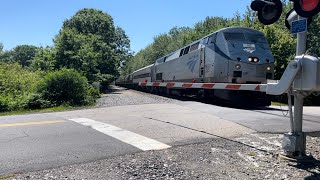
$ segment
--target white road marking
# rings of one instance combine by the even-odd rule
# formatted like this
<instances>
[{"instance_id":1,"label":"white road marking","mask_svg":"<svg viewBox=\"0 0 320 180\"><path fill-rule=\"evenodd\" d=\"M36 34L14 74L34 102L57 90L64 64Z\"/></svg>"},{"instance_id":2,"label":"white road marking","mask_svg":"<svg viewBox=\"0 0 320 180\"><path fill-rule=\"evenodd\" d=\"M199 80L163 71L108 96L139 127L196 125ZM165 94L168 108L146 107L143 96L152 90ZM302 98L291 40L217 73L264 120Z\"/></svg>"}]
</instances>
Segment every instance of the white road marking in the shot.
<instances>
[{"instance_id":1,"label":"white road marking","mask_svg":"<svg viewBox=\"0 0 320 180\"><path fill-rule=\"evenodd\" d=\"M70 120L77 123L87 126L88 126L96 130L114 138L119 140L136 147L144 151L153 150L158 150L170 148L171 146L168 145L160 142L153 139L148 138L138 134L125 130L115 126L97 121L91 119L83 118L77 118L75 119L68 119Z\"/></svg>"}]
</instances>

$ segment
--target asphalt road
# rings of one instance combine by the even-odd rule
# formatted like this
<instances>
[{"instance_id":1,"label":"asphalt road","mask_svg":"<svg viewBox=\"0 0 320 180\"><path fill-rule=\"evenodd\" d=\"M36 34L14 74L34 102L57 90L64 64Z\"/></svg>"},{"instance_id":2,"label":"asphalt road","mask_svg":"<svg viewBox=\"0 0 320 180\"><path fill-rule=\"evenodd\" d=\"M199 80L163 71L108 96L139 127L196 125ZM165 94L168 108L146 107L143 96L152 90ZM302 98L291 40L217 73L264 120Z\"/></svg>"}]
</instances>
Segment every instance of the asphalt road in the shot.
<instances>
[{"instance_id":1,"label":"asphalt road","mask_svg":"<svg viewBox=\"0 0 320 180\"><path fill-rule=\"evenodd\" d=\"M107 157L120 155L137 152L140 150L136 148L113 138L68 120L48 114L34 115L28 115L5 117L1 117L0 120L2 127L0 125L0 174L14 173L56 167L64 165L91 161ZM43 122L43 124L31 124L34 122ZM2 126L11 124L13 126Z\"/></svg>"},{"instance_id":2,"label":"asphalt road","mask_svg":"<svg viewBox=\"0 0 320 180\"><path fill-rule=\"evenodd\" d=\"M289 118L288 107L284 106L272 106L264 108L256 109L243 109L227 107L220 106L195 102L183 102L181 105L198 111L210 114L225 120L231 121L249 128L262 133L285 133L290 131L290 122ZM303 124L303 132L315 132L320 131L320 107L304 107Z\"/></svg>"},{"instance_id":3,"label":"asphalt road","mask_svg":"<svg viewBox=\"0 0 320 180\"><path fill-rule=\"evenodd\" d=\"M282 112L277 109L253 110L237 109L196 102L182 101L161 101L161 104L149 99L147 103L130 103L135 105L127 105L117 102L115 107L97 108L84 110L37 114L0 117L0 175L39 170L86 162L156 149L164 149L172 147L209 141L218 137L231 138L253 133L257 131L268 132L285 132L289 130L288 117L283 117ZM306 121L304 125L305 131L320 131L320 113L319 108L305 108ZM137 102L144 98L144 93L128 90L113 94L120 97L129 99L135 97ZM151 98L164 98L151 95L147 95Z\"/></svg>"}]
</instances>

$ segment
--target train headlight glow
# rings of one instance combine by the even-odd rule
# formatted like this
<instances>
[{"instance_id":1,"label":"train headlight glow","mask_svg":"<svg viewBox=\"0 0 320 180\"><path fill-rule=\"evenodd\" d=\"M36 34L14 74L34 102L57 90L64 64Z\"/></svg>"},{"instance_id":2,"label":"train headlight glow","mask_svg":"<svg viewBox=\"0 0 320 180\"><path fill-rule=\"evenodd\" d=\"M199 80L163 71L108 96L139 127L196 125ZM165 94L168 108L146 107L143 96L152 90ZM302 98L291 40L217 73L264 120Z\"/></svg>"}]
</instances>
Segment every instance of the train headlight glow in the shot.
<instances>
[{"instance_id":1,"label":"train headlight glow","mask_svg":"<svg viewBox=\"0 0 320 180\"><path fill-rule=\"evenodd\" d=\"M254 62L257 62L255 63L259 62L259 59L258 58L254 58Z\"/></svg>"},{"instance_id":2,"label":"train headlight glow","mask_svg":"<svg viewBox=\"0 0 320 180\"><path fill-rule=\"evenodd\" d=\"M236 64L235 67L237 70L241 69L241 65L240 64Z\"/></svg>"},{"instance_id":3,"label":"train headlight glow","mask_svg":"<svg viewBox=\"0 0 320 180\"><path fill-rule=\"evenodd\" d=\"M249 57L248 60L249 62L253 62L253 58Z\"/></svg>"},{"instance_id":4,"label":"train headlight glow","mask_svg":"<svg viewBox=\"0 0 320 180\"><path fill-rule=\"evenodd\" d=\"M269 67L268 65L267 70L270 71L271 69L270 65Z\"/></svg>"}]
</instances>

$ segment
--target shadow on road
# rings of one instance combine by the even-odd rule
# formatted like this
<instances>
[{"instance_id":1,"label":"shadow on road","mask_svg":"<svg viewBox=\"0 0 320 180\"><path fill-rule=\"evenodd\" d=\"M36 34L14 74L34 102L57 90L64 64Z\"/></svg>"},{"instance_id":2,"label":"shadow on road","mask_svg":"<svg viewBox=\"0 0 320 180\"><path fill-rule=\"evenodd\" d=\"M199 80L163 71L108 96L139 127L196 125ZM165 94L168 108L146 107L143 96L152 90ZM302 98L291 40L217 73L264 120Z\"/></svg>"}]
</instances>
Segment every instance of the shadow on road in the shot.
<instances>
[{"instance_id":1,"label":"shadow on road","mask_svg":"<svg viewBox=\"0 0 320 180\"><path fill-rule=\"evenodd\" d=\"M115 86L107 86L109 87L102 92L105 94L122 94L123 90L124 91L130 90L128 89L123 87Z\"/></svg>"}]
</instances>

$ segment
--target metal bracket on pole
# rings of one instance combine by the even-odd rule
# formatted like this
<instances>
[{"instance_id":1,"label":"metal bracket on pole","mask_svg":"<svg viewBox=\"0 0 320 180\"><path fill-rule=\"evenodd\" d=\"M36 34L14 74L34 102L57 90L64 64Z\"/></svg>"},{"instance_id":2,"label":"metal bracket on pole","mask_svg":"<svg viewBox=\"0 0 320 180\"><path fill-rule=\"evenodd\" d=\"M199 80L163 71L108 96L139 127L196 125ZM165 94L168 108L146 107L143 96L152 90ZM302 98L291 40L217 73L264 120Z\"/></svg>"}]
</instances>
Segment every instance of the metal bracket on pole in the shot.
<instances>
[{"instance_id":1,"label":"metal bracket on pole","mask_svg":"<svg viewBox=\"0 0 320 180\"><path fill-rule=\"evenodd\" d=\"M301 63L299 63L299 59L294 59L296 60L292 60L288 65L286 69L278 83L268 83L266 91L267 94L274 95L280 95L288 91L292 84L296 76L301 68Z\"/></svg>"}]
</instances>

